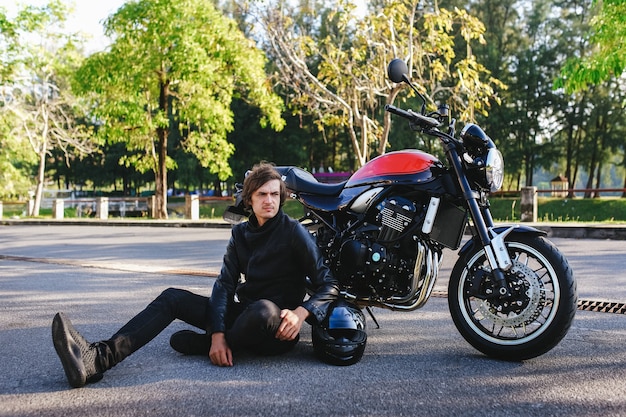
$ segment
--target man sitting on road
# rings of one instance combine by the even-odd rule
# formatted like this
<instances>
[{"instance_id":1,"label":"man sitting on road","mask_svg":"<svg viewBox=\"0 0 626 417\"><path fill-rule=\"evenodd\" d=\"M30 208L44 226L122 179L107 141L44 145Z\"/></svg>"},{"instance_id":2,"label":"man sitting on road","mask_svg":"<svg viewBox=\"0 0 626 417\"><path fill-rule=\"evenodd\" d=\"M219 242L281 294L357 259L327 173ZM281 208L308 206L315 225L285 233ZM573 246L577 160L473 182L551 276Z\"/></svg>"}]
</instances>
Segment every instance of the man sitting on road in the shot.
<instances>
[{"instance_id":1,"label":"man sitting on road","mask_svg":"<svg viewBox=\"0 0 626 417\"><path fill-rule=\"evenodd\" d=\"M261 163L254 168L244 181L242 196L244 203L253 211L249 220L234 227L224 256L222 269L213 287L211 297L202 296L182 289L170 288L164 291L142 311L107 340L91 343L84 339L63 313L56 313L52 323L53 343L71 387L78 387L101 380L103 373L152 340L174 320L179 319L207 332L202 334L191 330L183 330L173 334L169 342L175 350L186 355L208 355L212 363L219 366L233 366L233 351L245 349L261 355L281 354L291 350L298 341L300 329L305 320L311 323L322 322L330 303L338 297L338 283L325 265L313 239L305 228L282 211L287 192L279 174L270 163ZM314 292L305 302L305 277L310 278Z\"/></svg>"}]
</instances>

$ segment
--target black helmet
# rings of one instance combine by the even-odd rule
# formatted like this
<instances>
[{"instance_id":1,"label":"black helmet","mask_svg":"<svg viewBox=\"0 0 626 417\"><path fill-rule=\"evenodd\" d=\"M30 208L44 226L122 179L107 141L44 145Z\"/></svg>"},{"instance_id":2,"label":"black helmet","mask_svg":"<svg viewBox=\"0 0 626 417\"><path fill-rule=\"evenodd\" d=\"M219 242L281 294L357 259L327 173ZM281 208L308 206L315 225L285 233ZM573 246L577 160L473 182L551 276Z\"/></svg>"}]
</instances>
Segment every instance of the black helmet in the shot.
<instances>
[{"instance_id":1,"label":"black helmet","mask_svg":"<svg viewBox=\"0 0 626 417\"><path fill-rule=\"evenodd\" d=\"M366 324L364 315L359 307L344 300L337 300L330 305L326 316L322 323L318 325L313 325L312 332L312 342L316 356L326 363L337 365L350 365L359 361L364 353L367 337L365 330Z\"/></svg>"}]
</instances>

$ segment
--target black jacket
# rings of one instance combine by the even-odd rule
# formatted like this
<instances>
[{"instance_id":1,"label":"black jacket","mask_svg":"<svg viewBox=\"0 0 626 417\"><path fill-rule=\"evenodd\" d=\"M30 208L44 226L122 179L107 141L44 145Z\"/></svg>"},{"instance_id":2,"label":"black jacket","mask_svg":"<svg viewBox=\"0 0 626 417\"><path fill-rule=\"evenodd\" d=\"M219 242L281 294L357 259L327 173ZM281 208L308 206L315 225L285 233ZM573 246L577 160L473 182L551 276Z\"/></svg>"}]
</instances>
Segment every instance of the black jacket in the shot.
<instances>
[{"instance_id":1,"label":"black jacket","mask_svg":"<svg viewBox=\"0 0 626 417\"><path fill-rule=\"evenodd\" d=\"M278 214L260 227L253 214L248 221L233 227L231 237L224 257L221 271L214 285L209 304L210 333L226 331L226 317L236 298L243 306L260 299L270 299L282 309L294 309L301 305L310 312L309 323L322 322L329 303L336 299L338 292L337 282L323 260L311 235L302 225L279 210ZM305 302L306 293L305 282L306 276L311 280L313 293Z\"/></svg>"}]
</instances>

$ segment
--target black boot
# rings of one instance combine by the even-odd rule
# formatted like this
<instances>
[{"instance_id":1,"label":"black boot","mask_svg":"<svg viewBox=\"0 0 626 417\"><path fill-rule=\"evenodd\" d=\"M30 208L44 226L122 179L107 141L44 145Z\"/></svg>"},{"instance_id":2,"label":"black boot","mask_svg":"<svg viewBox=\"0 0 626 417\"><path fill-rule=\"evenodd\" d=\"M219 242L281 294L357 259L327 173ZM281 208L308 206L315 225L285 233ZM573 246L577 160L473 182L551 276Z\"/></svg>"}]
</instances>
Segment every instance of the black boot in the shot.
<instances>
[{"instance_id":1,"label":"black boot","mask_svg":"<svg viewBox=\"0 0 626 417\"><path fill-rule=\"evenodd\" d=\"M185 355L201 355L208 356L210 348L210 336L206 334L200 334L190 330L182 330L173 334L170 339L170 345L176 351Z\"/></svg>"},{"instance_id":2,"label":"black boot","mask_svg":"<svg viewBox=\"0 0 626 417\"><path fill-rule=\"evenodd\" d=\"M60 359L69 383L72 387L77 388L81 387L88 383L96 382L102 379L103 373L106 369L102 369L100 358L99 347L100 343L89 343L73 326L69 319L62 313L57 313L54 317L52 324L52 337L55 349Z\"/></svg>"}]
</instances>

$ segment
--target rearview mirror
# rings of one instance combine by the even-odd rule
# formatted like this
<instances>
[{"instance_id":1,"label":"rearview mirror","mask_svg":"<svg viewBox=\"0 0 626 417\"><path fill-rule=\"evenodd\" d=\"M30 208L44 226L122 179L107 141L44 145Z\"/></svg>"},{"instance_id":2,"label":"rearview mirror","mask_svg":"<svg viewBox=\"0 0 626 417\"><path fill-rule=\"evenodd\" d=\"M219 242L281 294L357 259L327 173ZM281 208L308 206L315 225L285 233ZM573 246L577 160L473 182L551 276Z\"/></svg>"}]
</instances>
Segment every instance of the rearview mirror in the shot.
<instances>
[{"instance_id":1,"label":"rearview mirror","mask_svg":"<svg viewBox=\"0 0 626 417\"><path fill-rule=\"evenodd\" d=\"M402 59L396 58L391 61L388 66L388 76L390 80L396 83L407 82L409 81L408 74L408 69L407 65Z\"/></svg>"}]
</instances>

